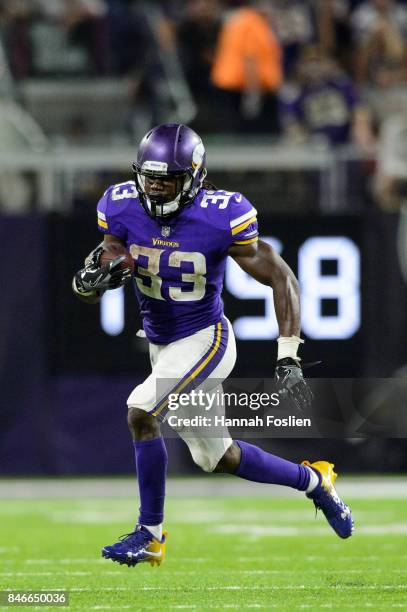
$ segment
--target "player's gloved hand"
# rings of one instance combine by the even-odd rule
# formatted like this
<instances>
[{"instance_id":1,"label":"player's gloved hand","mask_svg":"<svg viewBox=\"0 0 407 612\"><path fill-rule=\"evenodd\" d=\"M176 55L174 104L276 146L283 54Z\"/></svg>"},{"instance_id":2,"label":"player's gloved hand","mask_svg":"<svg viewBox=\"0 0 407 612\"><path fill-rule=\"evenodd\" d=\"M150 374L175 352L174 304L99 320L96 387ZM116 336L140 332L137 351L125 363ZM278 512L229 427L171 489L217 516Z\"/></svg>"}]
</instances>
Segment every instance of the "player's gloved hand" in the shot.
<instances>
[{"instance_id":1,"label":"player's gloved hand","mask_svg":"<svg viewBox=\"0 0 407 612\"><path fill-rule=\"evenodd\" d=\"M101 255L104 250L104 244L102 241L97 247L93 249L85 259L85 267L91 266L96 268L101 267L100 264L100 259Z\"/></svg>"},{"instance_id":2,"label":"player's gloved hand","mask_svg":"<svg viewBox=\"0 0 407 612\"><path fill-rule=\"evenodd\" d=\"M104 291L117 288L125 284L132 277L132 272L130 268L120 269L119 266L125 260L125 256L120 256L101 267L92 261L81 270L76 273L74 277L74 290L79 294L86 295L91 295L96 292L103 293Z\"/></svg>"},{"instance_id":3,"label":"player's gloved hand","mask_svg":"<svg viewBox=\"0 0 407 612\"><path fill-rule=\"evenodd\" d=\"M277 361L277 366L275 372L276 386L280 399L291 401L299 411L304 411L311 407L313 397L313 393L306 382L303 377L302 369L298 362L290 357L286 357Z\"/></svg>"}]
</instances>

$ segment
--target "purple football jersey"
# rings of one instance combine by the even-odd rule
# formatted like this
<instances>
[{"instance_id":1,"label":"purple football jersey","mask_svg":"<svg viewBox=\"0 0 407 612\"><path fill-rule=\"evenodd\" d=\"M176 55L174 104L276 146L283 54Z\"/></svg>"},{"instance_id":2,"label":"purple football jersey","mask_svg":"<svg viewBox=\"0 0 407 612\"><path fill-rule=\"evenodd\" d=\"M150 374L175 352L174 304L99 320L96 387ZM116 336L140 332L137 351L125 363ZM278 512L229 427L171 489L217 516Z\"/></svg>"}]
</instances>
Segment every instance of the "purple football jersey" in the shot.
<instances>
[{"instance_id":1,"label":"purple football jersey","mask_svg":"<svg viewBox=\"0 0 407 612\"><path fill-rule=\"evenodd\" d=\"M228 248L233 244L250 244L258 239L256 210L242 194L220 190L212 191L201 189L193 201L167 222L159 222L149 216L140 203L134 181L109 187L98 204L98 226L102 232L116 236L123 241L135 260L135 289L143 320L143 326L149 341L158 344L166 344L190 335L220 320L223 315L223 303L221 297L224 273Z\"/></svg>"}]
</instances>

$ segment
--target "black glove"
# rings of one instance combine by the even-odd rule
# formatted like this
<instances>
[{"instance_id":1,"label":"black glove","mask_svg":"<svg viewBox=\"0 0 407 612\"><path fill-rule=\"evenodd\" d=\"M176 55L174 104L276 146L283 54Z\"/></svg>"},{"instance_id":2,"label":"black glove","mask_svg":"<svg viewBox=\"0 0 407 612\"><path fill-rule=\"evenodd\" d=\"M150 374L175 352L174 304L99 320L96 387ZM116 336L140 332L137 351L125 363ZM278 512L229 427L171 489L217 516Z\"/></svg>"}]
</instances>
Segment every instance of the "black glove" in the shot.
<instances>
[{"instance_id":1,"label":"black glove","mask_svg":"<svg viewBox=\"0 0 407 612\"><path fill-rule=\"evenodd\" d=\"M101 255L96 253L97 248L92 254L91 262L75 274L73 285L76 293L84 295L93 295L97 294L101 295L104 291L117 288L125 284L132 277L132 272L130 268L120 269L119 265L125 260L125 256L120 256L101 267L98 266L98 260Z\"/></svg>"},{"instance_id":2,"label":"black glove","mask_svg":"<svg viewBox=\"0 0 407 612\"><path fill-rule=\"evenodd\" d=\"M311 407L312 404L313 394L303 377L302 368L296 360L288 357L278 360L275 372L276 386L280 399L291 401L299 411L303 411Z\"/></svg>"}]
</instances>

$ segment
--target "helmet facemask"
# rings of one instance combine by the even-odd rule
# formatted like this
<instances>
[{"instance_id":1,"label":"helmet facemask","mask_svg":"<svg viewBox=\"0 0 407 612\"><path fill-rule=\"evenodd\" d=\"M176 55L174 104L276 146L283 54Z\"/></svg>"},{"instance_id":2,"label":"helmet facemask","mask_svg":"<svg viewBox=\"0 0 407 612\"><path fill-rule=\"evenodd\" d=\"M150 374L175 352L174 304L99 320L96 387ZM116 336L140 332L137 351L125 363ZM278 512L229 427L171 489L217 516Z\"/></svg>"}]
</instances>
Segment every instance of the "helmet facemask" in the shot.
<instances>
[{"instance_id":1,"label":"helmet facemask","mask_svg":"<svg viewBox=\"0 0 407 612\"><path fill-rule=\"evenodd\" d=\"M194 170L190 169L178 172L167 172L165 168L159 169L159 162L145 162L141 168L135 162L133 165L136 187L142 204L147 213L153 218L162 219L167 219L172 217L183 207L193 199L201 187L206 174L206 170L198 167ZM150 193L148 186L149 181L159 180L163 181L171 179L175 179L174 188L173 193L165 192Z\"/></svg>"}]
</instances>

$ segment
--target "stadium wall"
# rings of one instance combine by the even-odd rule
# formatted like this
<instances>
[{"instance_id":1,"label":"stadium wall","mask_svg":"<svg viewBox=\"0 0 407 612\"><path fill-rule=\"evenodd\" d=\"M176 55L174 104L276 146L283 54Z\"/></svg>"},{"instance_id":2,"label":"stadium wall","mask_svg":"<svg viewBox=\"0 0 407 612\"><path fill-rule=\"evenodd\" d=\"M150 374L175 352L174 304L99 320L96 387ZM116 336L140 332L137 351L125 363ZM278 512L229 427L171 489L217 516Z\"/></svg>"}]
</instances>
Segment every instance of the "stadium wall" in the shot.
<instances>
[{"instance_id":1,"label":"stadium wall","mask_svg":"<svg viewBox=\"0 0 407 612\"><path fill-rule=\"evenodd\" d=\"M126 473L132 471L132 447L129 441L125 419L125 401L128 393L148 372L146 345L134 337L139 324L131 293L125 296L125 330L117 336L110 336L101 329L98 307L93 308L76 301L70 290L71 273L81 266L83 256L97 243L99 235L92 231L93 215L50 215L23 217L0 217L0 235L2 247L2 298L0 302L0 381L1 385L0 436L0 475L34 474L87 474ZM284 243L283 255L297 273L298 252L305 240L313 237L342 236L353 241L361 253L361 325L352 337L339 340L307 339L304 360L323 358L324 363L313 376L390 376L407 362L406 343L407 290L399 272L394 240L396 216L372 217L368 220L344 216L324 219L297 218L289 224L282 218L263 218L262 231ZM372 470L379 459L382 470L406 470L405 442L401 440L334 441L318 440L318 450L329 448L331 457L351 469L356 457L359 470ZM248 339L238 341L238 364L235 376L270 376L273 370L274 346L265 340ZM225 297L227 313L233 321L249 314L256 317L264 317L264 299L240 299L232 294L230 285ZM280 440L262 440L263 446L293 459L316 452L313 440ZM175 473L196 471L184 446L177 440L170 440L170 471Z\"/></svg>"}]
</instances>

